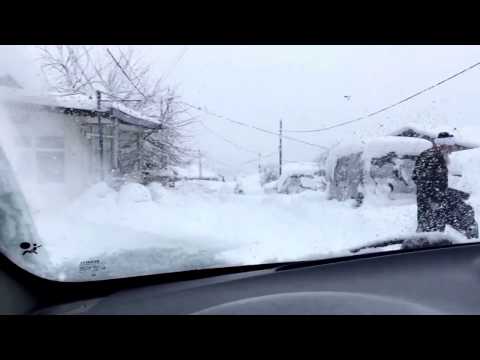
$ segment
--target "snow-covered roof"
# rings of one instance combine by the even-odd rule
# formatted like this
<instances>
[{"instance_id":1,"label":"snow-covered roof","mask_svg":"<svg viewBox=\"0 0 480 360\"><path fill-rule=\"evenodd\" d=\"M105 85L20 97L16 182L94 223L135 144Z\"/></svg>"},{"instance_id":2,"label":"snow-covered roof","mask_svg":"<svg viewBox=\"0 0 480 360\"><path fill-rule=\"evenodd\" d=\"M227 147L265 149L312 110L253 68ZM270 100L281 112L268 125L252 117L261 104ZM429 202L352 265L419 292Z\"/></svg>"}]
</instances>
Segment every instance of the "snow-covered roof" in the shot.
<instances>
[{"instance_id":1,"label":"snow-covered roof","mask_svg":"<svg viewBox=\"0 0 480 360\"><path fill-rule=\"evenodd\" d=\"M80 110L92 112L97 112L97 100L92 96L81 94L64 95L51 93L45 94L34 93L24 89L15 88L0 86L0 99L3 101L30 104L58 108ZM101 104L101 112L105 114L109 114L123 122L129 124L149 128L155 128L159 126L159 121L138 111L129 108L118 102L109 102Z\"/></svg>"},{"instance_id":2,"label":"snow-covered roof","mask_svg":"<svg viewBox=\"0 0 480 360\"><path fill-rule=\"evenodd\" d=\"M386 136L382 137L374 138L367 142L365 146L363 155L364 159L370 159L383 156L388 153L393 152L400 156L407 155L418 155L422 152L432 147L432 143L427 140L419 138L402 137L394 136Z\"/></svg>"},{"instance_id":3,"label":"snow-covered roof","mask_svg":"<svg viewBox=\"0 0 480 360\"><path fill-rule=\"evenodd\" d=\"M417 133L428 137L433 139L437 137L440 132L449 132L455 136L456 144L469 148L473 148L480 147L480 127L476 126L464 127L460 128L447 125L441 125L439 124L433 127L431 126L420 126L416 124L407 124L406 126L402 127L391 133L388 135L394 136L398 136L406 131L411 130Z\"/></svg>"}]
</instances>

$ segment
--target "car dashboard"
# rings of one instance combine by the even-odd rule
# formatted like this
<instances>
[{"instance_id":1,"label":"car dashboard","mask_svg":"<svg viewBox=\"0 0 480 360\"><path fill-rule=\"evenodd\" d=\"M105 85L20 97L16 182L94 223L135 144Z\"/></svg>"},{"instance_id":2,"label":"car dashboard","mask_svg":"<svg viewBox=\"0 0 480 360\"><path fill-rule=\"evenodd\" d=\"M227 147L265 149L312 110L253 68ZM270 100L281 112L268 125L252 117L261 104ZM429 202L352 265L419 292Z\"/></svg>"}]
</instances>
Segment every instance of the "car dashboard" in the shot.
<instances>
[{"instance_id":1,"label":"car dashboard","mask_svg":"<svg viewBox=\"0 0 480 360\"><path fill-rule=\"evenodd\" d=\"M116 315L120 314L139 315L339 315L347 314L358 315L392 314L397 315L470 314L480 314L480 244L473 243L437 248L403 252L379 253L321 262L294 263L270 268L185 281L180 281L121 290L109 295L41 309L34 313L40 314L55 314Z\"/></svg>"}]
</instances>

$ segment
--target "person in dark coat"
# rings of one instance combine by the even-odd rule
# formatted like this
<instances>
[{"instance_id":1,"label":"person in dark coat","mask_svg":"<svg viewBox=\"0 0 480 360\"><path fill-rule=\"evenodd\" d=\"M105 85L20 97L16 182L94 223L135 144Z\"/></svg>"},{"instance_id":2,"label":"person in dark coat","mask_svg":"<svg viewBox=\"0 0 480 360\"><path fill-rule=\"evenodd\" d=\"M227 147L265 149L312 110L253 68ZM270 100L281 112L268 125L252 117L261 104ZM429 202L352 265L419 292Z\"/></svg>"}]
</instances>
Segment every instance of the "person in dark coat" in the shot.
<instances>
[{"instance_id":1,"label":"person in dark coat","mask_svg":"<svg viewBox=\"0 0 480 360\"><path fill-rule=\"evenodd\" d=\"M478 227L475 220L473 208L464 201L469 198L469 194L453 189L448 189L448 170L449 154L455 149L455 143L453 135L442 131L434 141L433 147L421 153L416 160L412 178L416 185L417 189L417 232L443 232L447 224L469 237L478 237Z\"/></svg>"}]
</instances>

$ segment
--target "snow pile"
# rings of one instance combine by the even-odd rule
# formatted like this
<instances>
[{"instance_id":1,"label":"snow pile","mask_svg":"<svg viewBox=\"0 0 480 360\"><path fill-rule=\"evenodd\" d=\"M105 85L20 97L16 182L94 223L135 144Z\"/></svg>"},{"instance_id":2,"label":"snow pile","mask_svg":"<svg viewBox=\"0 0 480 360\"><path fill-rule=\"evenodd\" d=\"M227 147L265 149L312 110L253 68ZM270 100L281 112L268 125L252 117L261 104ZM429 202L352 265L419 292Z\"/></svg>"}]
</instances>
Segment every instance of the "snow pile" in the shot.
<instances>
[{"instance_id":1,"label":"snow pile","mask_svg":"<svg viewBox=\"0 0 480 360\"><path fill-rule=\"evenodd\" d=\"M150 191L151 197L153 201L161 202L167 195L168 197L168 192L163 185L159 183L153 182L147 186L148 190Z\"/></svg>"},{"instance_id":2,"label":"snow pile","mask_svg":"<svg viewBox=\"0 0 480 360\"><path fill-rule=\"evenodd\" d=\"M248 265L276 261L291 261L330 256L334 254L376 239L392 235L403 235L413 233L416 227L416 206L411 202L399 206L366 204L358 209L353 209L349 202L328 201L324 192L306 192L290 195L260 193L239 195L220 192L200 193L195 190L183 191L176 189L161 188L159 184L146 187L129 185L117 192L102 183L90 189L63 212L36 214L36 221L46 249L52 256L52 261L68 279L75 274L81 261L100 259L109 272L99 276L125 276L191 269L207 266ZM154 201L150 201L144 190L149 191ZM231 188L234 183L225 183ZM118 201L122 196L125 202Z\"/></svg>"},{"instance_id":3,"label":"snow pile","mask_svg":"<svg viewBox=\"0 0 480 360\"><path fill-rule=\"evenodd\" d=\"M105 183L102 182L94 185L88 189L69 206L67 208L64 214L67 216L77 216L77 214L85 213L85 209L89 209L88 216L89 218L94 220L98 218L102 219L109 214L110 209L117 206L117 192L111 188Z\"/></svg>"},{"instance_id":4,"label":"snow pile","mask_svg":"<svg viewBox=\"0 0 480 360\"><path fill-rule=\"evenodd\" d=\"M135 203L144 202L148 202L152 200L151 192L144 186L139 184L133 183L129 183L122 186L118 194L118 201L123 204Z\"/></svg>"},{"instance_id":5,"label":"snow pile","mask_svg":"<svg viewBox=\"0 0 480 360\"><path fill-rule=\"evenodd\" d=\"M347 253L349 249L382 239L411 236L416 230L416 206L414 197L395 201L384 198L366 198L361 208L354 208L354 202L329 200L325 192L306 191L298 194L285 195L274 192L267 194L265 188L276 185L276 181L261 187L259 173L237 179L245 190L242 196L234 193L237 182L194 180L177 182L174 188L163 187L160 183L153 183L146 187L133 183L125 185L117 192L104 183L93 186L63 211L36 214L35 219L46 250L52 255L52 262L62 274L63 278L88 279L95 274L95 279L177 271L209 267L243 265L324 258ZM480 181L480 149L454 153L451 161L462 168L464 185L475 186ZM78 272L88 261L101 261L100 270L94 274L88 271ZM480 194L473 192L471 202L476 211L477 219L480 211ZM313 167L291 167L292 171L311 171ZM376 251L392 249L387 247Z\"/></svg>"},{"instance_id":6,"label":"snow pile","mask_svg":"<svg viewBox=\"0 0 480 360\"><path fill-rule=\"evenodd\" d=\"M245 176L238 179L237 182L239 189L241 189L244 193L249 194L260 194L264 192L263 188L261 184L261 175L259 174L254 174L246 176Z\"/></svg>"}]
</instances>

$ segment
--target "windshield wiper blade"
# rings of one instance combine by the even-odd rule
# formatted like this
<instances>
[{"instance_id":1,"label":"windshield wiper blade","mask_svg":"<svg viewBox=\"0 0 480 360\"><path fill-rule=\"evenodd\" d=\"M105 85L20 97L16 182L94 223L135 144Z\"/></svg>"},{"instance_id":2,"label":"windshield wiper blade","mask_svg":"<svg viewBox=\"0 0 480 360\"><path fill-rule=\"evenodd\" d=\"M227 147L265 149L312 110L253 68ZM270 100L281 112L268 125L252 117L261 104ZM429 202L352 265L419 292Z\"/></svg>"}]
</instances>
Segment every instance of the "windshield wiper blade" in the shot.
<instances>
[{"instance_id":1,"label":"windshield wiper blade","mask_svg":"<svg viewBox=\"0 0 480 360\"><path fill-rule=\"evenodd\" d=\"M392 245L401 245L401 250L406 250L426 248L436 247L450 245L457 243L458 241L452 237L448 235L441 233L418 233L410 236L400 237L378 241L367 244L356 248L350 249L350 252L355 253L364 250L369 249L380 248Z\"/></svg>"},{"instance_id":2,"label":"windshield wiper blade","mask_svg":"<svg viewBox=\"0 0 480 360\"><path fill-rule=\"evenodd\" d=\"M403 244L406 239L392 239L388 240L385 240L372 243L359 247L348 250L353 253L356 253L362 250L370 249L375 248L379 248L388 246L393 245Z\"/></svg>"}]
</instances>

